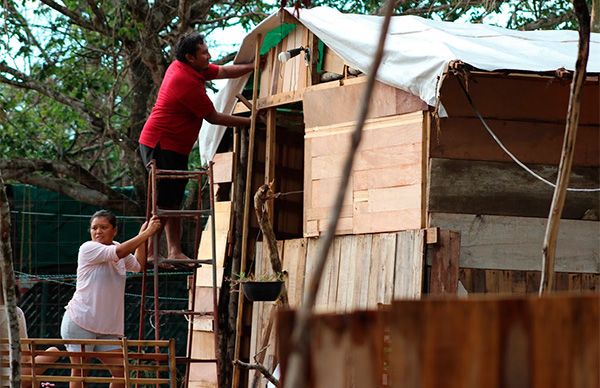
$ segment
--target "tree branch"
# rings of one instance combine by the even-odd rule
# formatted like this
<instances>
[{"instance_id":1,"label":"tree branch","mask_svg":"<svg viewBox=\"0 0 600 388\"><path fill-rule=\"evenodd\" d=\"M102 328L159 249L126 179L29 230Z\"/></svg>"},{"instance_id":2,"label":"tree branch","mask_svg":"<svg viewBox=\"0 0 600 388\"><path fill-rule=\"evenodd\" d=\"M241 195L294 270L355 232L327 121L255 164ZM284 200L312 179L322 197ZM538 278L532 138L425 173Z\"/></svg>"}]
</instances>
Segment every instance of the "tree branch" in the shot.
<instances>
[{"instance_id":1,"label":"tree branch","mask_svg":"<svg viewBox=\"0 0 600 388\"><path fill-rule=\"evenodd\" d=\"M80 166L62 161L58 161L22 159L12 159L8 160L0 160L0 170L4 171L5 178L37 186L66 195L85 203L106 207L125 214L139 214L143 211L139 204L122 194L117 192L91 174L89 171Z\"/></svg>"},{"instance_id":2,"label":"tree branch","mask_svg":"<svg viewBox=\"0 0 600 388\"><path fill-rule=\"evenodd\" d=\"M0 72L8 73L16 79L12 80L0 74L0 82L14 86L23 89L34 90L65 105L74 109L82 115L84 119L97 128L102 129L105 127L104 121L97 115L93 112L90 112L86 106L80 101L57 91L57 89L48 85L42 83L35 80L23 73L0 62Z\"/></svg>"},{"instance_id":3,"label":"tree branch","mask_svg":"<svg viewBox=\"0 0 600 388\"><path fill-rule=\"evenodd\" d=\"M586 69L589 55L590 41L590 17L588 8L585 0L573 0L574 10L579 22L579 39L578 54L570 92L565 132L558 173L558 177L552 200L542 248L543 258L542 273L539 294L551 292L554 278L556 246L561 217L565 202L572 165L579 119L582 91L586 76Z\"/></svg>"},{"instance_id":4,"label":"tree branch","mask_svg":"<svg viewBox=\"0 0 600 388\"><path fill-rule=\"evenodd\" d=\"M50 7L56 11L67 17L75 24L83 28L100 33L107 36L110 36L110 32L105 25L93 23L88 20L84 19L81 15L74 11L72 11L66 7L59 4L52 0L39 0L44 4Z\"/></svg>"},{"instance_id":5,"label":"tree branch","mask_svg":"<svg viewBox=\"0 0 600 388\"><path fill-rule=\"evenodd\" d=\"M278 379L273 376L263 365L257 364L251 364L243 362L239 360L235 360L234 359L233 364L246 369L253 370L258 370L267 380L273 384L278 387L280 387L280 383Z\"/></svg>"},{"instance_id":6,"label":"tree branch","mask_svg":"<svg viewBox=\"0 0 600 388\"><path fill-rule=\"evenodd\" d=\"M542 29L556 25L564 22L570 19L570 14L566 12L559 15L551 15L550 17L538 19L538 20L528 23L519 28L522 30L528 30L526 31L533 30Z\"/></svg>"}]
</instances>

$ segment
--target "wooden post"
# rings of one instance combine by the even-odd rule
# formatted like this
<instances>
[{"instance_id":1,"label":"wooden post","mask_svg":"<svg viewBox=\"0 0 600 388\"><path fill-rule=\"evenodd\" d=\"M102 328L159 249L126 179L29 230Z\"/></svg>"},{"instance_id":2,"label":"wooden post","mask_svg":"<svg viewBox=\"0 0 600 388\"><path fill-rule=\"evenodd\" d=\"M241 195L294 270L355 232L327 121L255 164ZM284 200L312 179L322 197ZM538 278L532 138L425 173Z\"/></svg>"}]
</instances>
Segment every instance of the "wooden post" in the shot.
<instances>
[{"instance_id":1,"label":"wooden post","mask_svg":"<svg viewBox=\"0 0 600 388\"><path fill-rule=\"evenodd\" d=\"M4 183L0 172L0 295L0 302L6 305L6 311L9 325L8 330L9 345L10 369L10 381L11 387L19 388L21 384L21 354L19 322L17 317L15 287L15 279L13 265L12 249L10 239L10 211Z\"/></svg>"},{"instance_id":2,"label":"wooden post","mask_svg":"<svg viewBox=\"0 0 600 388\"><path fill-rule=\"evenodd\" d=\"M440 230L438 236L437 243L432 246L432 259L430 275L429 293L437 295L448 294L456 294L458 289L459 262L460 250L460 233L446 230Z\"/></svg>"},{"instance_id":3,"label":"wooden post","mask_svg":"<svg viewBox=\"0 0 600 388\"><path fill-rule=\"evenodd\" d=\"M244 213L242 235L242 241L240 265L240 271L246 271L247 251L247 243L249 224L250 205L251 201L252 175L256 126L258 91L260 59L260 49L262 41L262 35L258 33L256 40L254 64L253 93L251 119L246 180L244 199ZM243 310L243 292L238 292L238 304L236 324L236 337L234 355L234 360L239 359L242 326ZM234 365L232 384L236 388L239 384L239 375L240 371L238 366Z\"/></svg>"},{"instance_id":4,"label":"wooden post","mask_svg":"<svg viewBox=\"0 0 600 388\"><path fill-rule=\"evenodd\" d=\"M265 159L265 169L264 184L270 185L271 191L275 193L275 171L276 149L276 112L275 108L270 108L267 110L266 121L266 136ZM271 223L274 227L274 201L270 200L265 202L267 217L269 217ZM263 258L269 257L268 244L263 244ZM264 232L263 234L263 241L264 239Z\"/></svg>"},{"instance_id":5,"label":"wooden post","mask_svg":"<svg viewBox=\"0 0 600 388\"><path fill-rule=\"evenodd\" d=\"M553 284L557 238L560 221L565 201L571 170L579 119L581 100L581 92L586 76L586 69L589 53L590 25L590 16L585 0L573 0L576 15L579 22L579 44L578 55L571 87L564 140L559 167L558 176L551 205L543 246L543 262L542 277L539 290L540 295L551 291Z\"/></svg>"},{"instance_id":6,"label":"wooden post","mask_svg":"<svg viewBox=\"0 0 600 388\"><path fill-rule=\"evenodd\" d=\"M121 344L122 348L123 359L124 375L123 373L125 385L126 387L130 387L130 376L128 347L127 337L123 337L121 341L123 343ZM157 379L158 377L158 373L156 377Z\"/></svg>"}]
</instances>

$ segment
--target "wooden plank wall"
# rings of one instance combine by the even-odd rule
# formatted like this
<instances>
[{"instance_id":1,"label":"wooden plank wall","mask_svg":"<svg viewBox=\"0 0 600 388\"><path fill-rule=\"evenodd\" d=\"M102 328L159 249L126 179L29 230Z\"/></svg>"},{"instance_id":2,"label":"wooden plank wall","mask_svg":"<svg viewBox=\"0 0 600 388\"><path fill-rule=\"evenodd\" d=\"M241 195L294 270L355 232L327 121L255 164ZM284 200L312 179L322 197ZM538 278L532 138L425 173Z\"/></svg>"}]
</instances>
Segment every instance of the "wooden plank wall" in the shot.
<instances>
[{"instance_id":1,"label":"wooden plank wall","mask_svg":"<svg viewBox=\"0 0 600 388\"><path fill-rule=\"evenodd\" d=\"M459 278L468 293L508 293L513 294L538 293L541 279L541 271L533 271L464 268L463 268L459 270ZM585 291L600 292L600 274L596 273L576 273L558 272L555 274L554 291L587 292Z\"/></svg>"},{"instance_id":2,"label":"wooden plank wall","mask_svg":"<svg viewBox=\"0 0 600 388\"><path fill-rule=\"evenodd\" d=\"M307 388L372 388L385 386L409 388L457 387L464 388L524 388L595 388L600 386L600 294L574 295L559 295L543 297L475 298L466 300L438 299L394 302L389 309L333 315L333 314L316 315L311 322L311 336L307 361L308 369L304 374L308 380ZM278 328L283 375L286 370L294 312L280 313Z\"/></svg>"},{"instance_id":3,"label":"wooden plank wall","mask_svg":"<svg viewBox=\"0 0 600 388\"><path fill-rule=\"evenodd\" d=\"M410 298L417 298L421 295L424 261L425 233L422 229L399 232L335 237L324 272L315 307L318 312L347 312L359 310L374 309L381 304L389 304L393 299ZM287 286L290 305L293 309L301 303L306 284L313 272L318 243L317 238L303 238L278 242L284 268L288 273ZM251 342L251 358L261 349L262 333L270 314L273 303L265 302L255 302L253 306ZM262 256L262 242L257 242L256 273L270 273L270 264L266 263ZM273 335L266 350L265 365L272 368L275 358L275 338Z\"/></svg>"},{"instance_id":4,"label":"wooden plank wall","mask_svg":"<svg viewBox=\"0 0 600 388\"><path fill-rule=\"evenodd\" d=\"M352 234L386 232L422 228L424 223L422 195L423 143L423 112L418 112L368 120L365 126L362 142L356 154L352 172L336 234ZM349 147L351 131L355 128L353 121L344 123L306 128L305 143L304 221L304 236L316 236L326 229L329 215L341 175L342 165ZM306 109L304 120L308 120Z\"/></svg>"},{"instance_id":5,"label":"wooden plank wall","mask_svg":"<svg viewBox=\"0 0 600 388\"><path fill-rule=\"evenodd\" d=\"M553 188L535 178L520 167L497 145L470 108L456 78L450 75L442 85L441 98L449 117L440 120L440 128L432 128L430 144L430 166L428 184L428 226L461 232L460 267L490 270L532 271L541 269L543 237L553 193ZM475 105L493 131L516 157L549 181L555 181L562 146L570 83L566 80L537 77L515 77L470 73L468 89ZM568 273L600 273L600 221L600 192L570 192L567 196L557 248L557 271ZM600 105L600 84L594 80L586 82L583 94L579 129L575 149L574 164L569 186L581 188L600 188L600 117L597 110Z\"/></svg>"},{"instance_id":6,"label":"wooden plank wall","mask_svg":"<svg viewBox=\"0 0 600 388\"><path fill-rule=\"evenodd\" d=\"M546 220L541 218L527 217L513 217L482 215L431 213L430 224L461 232L460 268L497 269L501 270L540 271L542 263L542 249ZM596 221L562 220L558 237L556 257L556 272L600 273L600 223Z\"/></svg>"},{"instance_id":7,"label":"wooden plank wall","mask_svg":"<svg viewBox=\"0 0 600 388\"><path fill-rule=\"evenodd\" d=\"M309 47L309 41L312 35L307 28L300 24L296 24L296 28L289 33L286 37L267 53L267 57L265 65L261 72L259 98L263 98L286 93L299 92L303 91L306 87L311 85L311 67L305 65L304 52L282 64L277 58L279 53L295 48L301 47Z\"/></svg>"}]
</instances>

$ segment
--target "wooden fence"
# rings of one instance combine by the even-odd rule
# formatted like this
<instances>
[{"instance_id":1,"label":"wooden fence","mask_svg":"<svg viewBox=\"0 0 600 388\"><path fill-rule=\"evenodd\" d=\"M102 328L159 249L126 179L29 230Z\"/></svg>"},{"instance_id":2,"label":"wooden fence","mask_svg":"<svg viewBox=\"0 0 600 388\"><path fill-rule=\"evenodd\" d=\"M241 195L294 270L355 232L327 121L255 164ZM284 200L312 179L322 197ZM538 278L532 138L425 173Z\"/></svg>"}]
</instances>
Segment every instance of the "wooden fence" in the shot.
<instances>
[{"instance_id":1,"label":"wooden fence","mask_svg":"<svg viewBox=\"0 0 600 388\"><path fill-rule=\"evenodd\" d=\"M376 311L317 315L312 321L306 387L315 388L381 387L424 388L436 387L455 388L501 388L525 387L540 388L595 388L600 386L600 295L591 293L579 295L560 294L542 298L532 297L507 298L493 297L481 297L465 299L437 299L397 301ZM280 313L278 327L279 351L283 375L290 350L289 340L293 324L294 312Z\"/></svg>"}]
</instances>

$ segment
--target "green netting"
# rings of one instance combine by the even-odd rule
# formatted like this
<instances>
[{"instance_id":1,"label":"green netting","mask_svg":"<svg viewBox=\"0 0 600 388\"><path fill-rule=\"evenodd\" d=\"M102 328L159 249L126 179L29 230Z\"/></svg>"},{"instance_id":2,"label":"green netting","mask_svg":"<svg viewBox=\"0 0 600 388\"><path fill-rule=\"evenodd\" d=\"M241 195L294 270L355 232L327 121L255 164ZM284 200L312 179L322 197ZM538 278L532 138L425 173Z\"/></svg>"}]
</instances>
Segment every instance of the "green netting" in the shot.
<instances>
[{"instance_id":1,"label":"green netting","mask_svg":"<svg viewBox=\"0 0 600 388\"><path fill-rule=\"evenodd\" d=\"M14 184L6 186L10 200L13 253L15 270L32 274L55 272L61 272L61 267L71 269L76 265L79 246L90 238L89 231L89 217L100 208L95 206L85 204L66 196L29 185ZM132 237L137 233L143 220L137 217L121 217L117 214L119 218L119 233L116 239L122 241ZM127 195L132 195L132 189L120 189Z\"/></svg>"}]
</instances>

